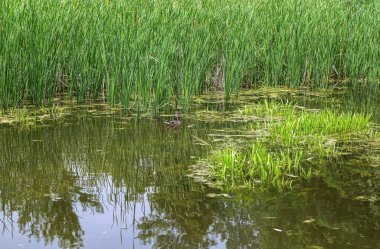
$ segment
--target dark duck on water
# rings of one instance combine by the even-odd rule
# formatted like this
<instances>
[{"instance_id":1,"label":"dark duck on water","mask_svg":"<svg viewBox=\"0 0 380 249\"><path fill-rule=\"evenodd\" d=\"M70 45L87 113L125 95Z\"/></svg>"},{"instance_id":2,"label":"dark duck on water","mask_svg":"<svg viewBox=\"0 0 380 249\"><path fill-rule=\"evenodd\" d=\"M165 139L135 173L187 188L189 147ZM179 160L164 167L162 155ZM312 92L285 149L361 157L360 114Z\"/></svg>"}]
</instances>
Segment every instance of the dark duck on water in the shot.
<instances>
[{"instance_id":1,"label":"dark duck on water","mask_svg":"<svg viewBox=\"0 0 380 249\"><path fill-rule=\"evenodd\" d=\"M181 125L181 121L180 119L181 115L179 111L176 111L175 115L175 119L167 121L165 121L165 123L167 126L168 127L173 127L171 128L179 127Z\"/></svg>"}]
</instances>

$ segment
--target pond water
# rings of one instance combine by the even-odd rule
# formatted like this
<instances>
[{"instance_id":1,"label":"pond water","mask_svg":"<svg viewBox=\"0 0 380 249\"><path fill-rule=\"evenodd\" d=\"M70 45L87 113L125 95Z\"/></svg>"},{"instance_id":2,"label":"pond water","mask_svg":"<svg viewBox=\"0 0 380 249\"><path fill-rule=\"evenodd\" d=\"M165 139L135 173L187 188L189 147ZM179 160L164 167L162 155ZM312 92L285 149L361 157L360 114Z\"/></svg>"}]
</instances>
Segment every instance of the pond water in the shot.
<instances>
[{"instance_id":1,"label":"pond water","mask_svg":"<svg viewBox=\"0 0 380 249\"><path fill-rule=\"evenodd\" d=\"M0 249L27 248L206 248L258 248L267 249L290 248L345 248L380 248L380 169L368 157L377 157L379 148L364 157L343 158L326 169L325 177L293 190L281 193L229 192L222 196L220 191L195 181L189 174L189 166L207 155L209 148L204 142L218 144L210 134L237 129L245 124L218 121L218 122L203 121L192 114L184 115L184 123L179 129L167 129L162 121L146 118L128 118L117 113L100 115L85 108L80 108L59 121L35 127L0 126L0 227L2 231L0 238ZM297 94L284 95L308 106L318 107L333 105L337 108L374 112L373 120L378 120L378 101L346 93L338 96L332 95L320 97L312 96L297 99ZM197 108L228 112L240 105L235 103L228 105L216 102L212 104L200 104ZM262 96L242 95L254 101L263 96L276 97L267 93Z\"/></svg>"}]
</instances>

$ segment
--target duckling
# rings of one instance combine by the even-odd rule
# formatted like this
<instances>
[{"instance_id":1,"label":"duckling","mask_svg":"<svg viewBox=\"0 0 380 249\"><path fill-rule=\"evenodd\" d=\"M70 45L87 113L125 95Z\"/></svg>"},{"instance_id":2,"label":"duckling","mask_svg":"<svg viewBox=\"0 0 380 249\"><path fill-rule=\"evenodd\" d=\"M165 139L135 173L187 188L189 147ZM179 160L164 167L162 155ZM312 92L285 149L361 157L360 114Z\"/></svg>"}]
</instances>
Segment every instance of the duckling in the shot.
<instances>
[{"instance_id":1,"label":"duckling","mask_svg":"<svg viewBox=\"0 0 380 249\"><path fill-rule=\"evenodd\" d=\"M173 127L171 128L179 127L181 125L181 121L180 119L181 115L179 111L176 111L175 115L175 119L163 122L169 127Z\"/></svg>"}]
</instances>

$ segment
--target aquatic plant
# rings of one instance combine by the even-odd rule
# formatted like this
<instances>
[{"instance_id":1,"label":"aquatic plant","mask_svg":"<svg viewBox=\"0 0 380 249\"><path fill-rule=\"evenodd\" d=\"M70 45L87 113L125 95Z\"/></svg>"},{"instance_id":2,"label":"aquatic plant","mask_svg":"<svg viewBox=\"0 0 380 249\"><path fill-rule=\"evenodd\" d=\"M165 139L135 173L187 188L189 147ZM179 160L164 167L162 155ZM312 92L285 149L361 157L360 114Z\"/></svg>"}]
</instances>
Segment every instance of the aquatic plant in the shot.
<instances>
[{"instance_id":1,"label":"aquatic plant","mask_svg":"<svg viewBox=\"0 0 380 249\"><path fill-rule=\"evenodd\" d=\"M239 151L234 148L229 148L218 150L210 157L209 162L213 165L211 173L216 178L231 185L231 187L252 186L250 187L262 186L266 187L273 186L279 189L291 186L292 180L295 177L301 176L306 178L311 176L311 169L307 170L300 165L300 161L302 157L302 151L294 151L286 150L278 152L268 150L264 143L257 141L253 143L252 148Z\"/></svg>"},{"instance_id":2,"label":"aquatic plant","mask_svg":"<svg viewBox=\"0 0 380 249\"><path fill-rule=\"evenodd\" d=\"M274 85L324 87L330 84L330 78L356 80L362 82L375 82L379 80L380 34L376 25L380 20L380 2L375 0L356 1L324 0L320 1L278 0L237 1L233 0L219 1L160 0L150 1L129 0L125 1L83 0L66 1L32 0L0 0L0 95L2 108L19 105L26 99L40 105L44 100L51 100L56 96L74 96L79 100L87 98L101 98L112 104L120 103L127 108L131 106L137 110L154 109L169 109L173 105L189 106L191 97L209 89L223 89L226 97L238 91L241 86Z\"/></svg>"},{"instance_id":3,"label":"aquatic plant","mask_svg":"<svg viewBox=\"0 0 380 249\"><path fill-rule=\"evenodd\" d=\"M42 106L38 109L34 106L30 106L30 109L25 106L22 108L14 108L7 110L3 111L0 116L0 124L15 124L23 126L27 126L31 125L42 124L42 125L46 122L56 120L62 117L66 114L65 108L58 105L53 105L48 107Z\"/></svg>"},{"instance_id":4,"label":"aquatic plant","mask_svg":"<svg viewBox=\"0 0 380 249\"><path fill-rule=\"evenodd\" d=\"M298 112L296 116L289 116L282 122L274 122L269 124L268 127L271 141L289 147L307 146L311 152L317 152L322 155L326 153L330 154L334 152L335 142L336 144L337 139L343 140L344 136L352 137L354 132L363 132L367 134L371 133L369 125L371 115L351 113L340 113L330 110L323 110L319 112L310 112L304 111Z\"/></svg>"},{"instance_id":5,"label":"aquatic plant","mask_svg":"<svg viewBox=\"0 0 380 249\"><path fill-rule=\"evenodd\" d=\"M240 109L240 113L248 116L249 115L264 117L266 116L269 117L288 116L293 115L296 111L295 105L294 104L290 102L280 101L269 100L265 99L265 100L254 105L245 105L241 111Z\"/></svg>"},{"instance_id":6,"label":"aquatic plant","mask_svg":"<svg viewBox=\"0 0 380 249\"><path fill-rule=\"evenodd\" d=\"M296 183L309 180L318 173L322 164L339 156L339 149L344 148L345 154L355 150L352 146L343 146L349 144L351 139L356 138L364 139L373 137L373 132L370 126L370 114L340 113L328 109L319 111L303 109L287 103L282 105L277 103L264 101L258 104L244 108L243 114L248 115L257 114L270 117L259 125L250 127L254 129L264 129L269 135L263 136L252 142L251 148L237 148L229 146L216 150L209 158L207 162L210 166L210 173L212 178L233 188L242 186L274 188L279 190L292 187ZM283 116L284 112L288 115ZM281 118L277 118L280 114Z\"/></svg>"},{"instance_id":7,"label":"aquatic plant","mask_svg":"<svg viewBox=\"0 0 380 249\"><path fill-rule=\"evenodd\" d=\"M359 131L366 129L369 125L371 114L360 114L347 112L341 113L327 109L325 110L309 112L305 111L299 111L296 116L287 116L284 122L274 124L270 126L270 131L277 134L282 134L294 132L298 135L310 135L319 134L328 135L336 133L341 133Z\"/></svg>"}]
</instances>

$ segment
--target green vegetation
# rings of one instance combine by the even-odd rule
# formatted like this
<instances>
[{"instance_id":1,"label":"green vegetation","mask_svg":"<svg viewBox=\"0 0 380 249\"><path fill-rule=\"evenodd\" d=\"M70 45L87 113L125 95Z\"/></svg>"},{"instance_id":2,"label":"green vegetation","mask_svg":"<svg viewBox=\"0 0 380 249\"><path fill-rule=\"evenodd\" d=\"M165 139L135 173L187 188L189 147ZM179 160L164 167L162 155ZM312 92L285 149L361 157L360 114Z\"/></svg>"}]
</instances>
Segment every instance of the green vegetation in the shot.
<instances>
[{"instance_id":1,"label":"green vegetation","mask_svg":"<svg viewBox=\"0 0 380 249\"><path fill-rule=\"evenodd\" d=\"M246 115L263 115L264 111L269 115L275 115L266 118L264 122L249 126L265 135L254 141L252 147L240 149L228 147L216 151L209 157L208 162L211 166L210 171L213 178L217 181L226 183L234 188L242 186L256 187L256 186L280 189L292 187L294 182L309 180L320 172L320 165L325 165L330 160L337 158L341 153L340 149L344 149L344 153L354 152L356 148L348 146L354 138L364 140L370 138L373 132L370 126L370 115L366 115L350 113L339 113L329 110L309 111L288 103L279 103L265 101L256 105L246 106L242 112Z\"/></svg>"},{"instance_id":2,"label":"green vegetation","mask_svg":"<svg viewBox=\"0 0 380 249\"><path fill-rule=\"evenodd\" d=\"M272 152L267 149L265 144L257 141L253 144L251 149L241 151L231 148L220 150L213 154L210 158L210 162L213 166L212 171L212 175L216 176L218 180L221 180L228 183L233 187L237 187L243 185L253 186L259 184L266 187L271 186L281 188L285 186L290 186L291 182L286 177L292 178L296 174L305 178L311 178L311 170L306 171L301 167L300 162L303 152L299 151L291 152L289 149L281 152Z\"/></svg>"},{"instance_id":3,"label":"green vegetation","mask_svg":"<svg viewBox=\"0 0 380 249\"><path fill-rule=\"evenodd\" d=\"M380 2L375 0L363 1L324 0L320 1L279 0L227 0L222 3L216 0L183 1L171 0L141 1L137 0L76 0L72 1L28 0L0 0L0 95L2 107L17 106L28 100L36 105L60 95L74 96L79 100L89 98L103 98L113 104L119 103L126 107L134 107L137 111L149 109L169 109L173 103L188 106L191 97L209 89L223 89L227 97L243 86L262 85L313 86L326 87L331 78L352 80L359 79L365 82L378 81L380 70L380 35L377 25L380 21Z\"/></svg>"},{"instance_id":4,"label":"green vegetation","mask_svg":"<svg viewBox=\"0 0 380 249\"><path fill-rule=\"evenodd\" d=\"M40 124L44 125L44 122L48 122L62 117L66 114L65 112L65 108L61 107L57 105L53 105L50 107L43 107L43 106L38 109L32 106L29 108L24 107L22 108L15 108L4 110L0 112L0 124L15 124L23 126L28 126L33 125Z\"/></svg>"},{"instance_id":5,"label":"green vegetation","mask_svg":"<svg viewBox=\"0 0 380 249\"><path fill-rule=\"evenodd\" d=\"M289 116L289 115L293 116L296 110L294 105L293 104L289 102L279 101L280 102L272 101L265 100L257 105L245 105L243 109L239 112L242 114L249 116L254 115L252 116L266 117L264 116L270 117Z\"/></svg>"}]
</instances>

